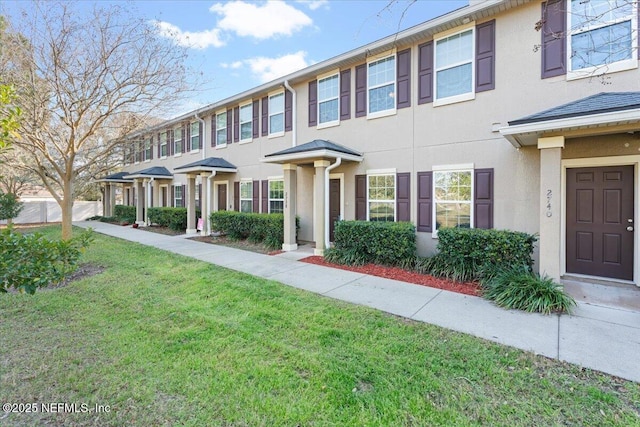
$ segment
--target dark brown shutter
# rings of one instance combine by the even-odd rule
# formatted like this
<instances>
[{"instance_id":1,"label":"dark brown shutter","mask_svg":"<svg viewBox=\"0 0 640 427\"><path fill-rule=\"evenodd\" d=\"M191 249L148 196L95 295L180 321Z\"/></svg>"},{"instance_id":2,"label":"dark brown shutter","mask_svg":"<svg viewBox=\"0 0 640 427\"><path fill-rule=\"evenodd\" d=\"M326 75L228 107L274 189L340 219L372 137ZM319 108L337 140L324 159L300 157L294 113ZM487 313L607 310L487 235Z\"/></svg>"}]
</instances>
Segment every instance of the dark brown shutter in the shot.
<instances>
[{"instance_id":1,"label":"dark brown shutter","mask_svg":"<svg viewBox=\"0 0 640 427\"><path fill-rule=\"evenodd\" d=\"M199 123L199 148L203 149L204 145L204 133L203 124L200 120Z\"/></svg>"},{"instance_id":2,"label":"dark brown shutter","mask_svg":"<svg viewBox=\"0 0 640 427\"><path fill-rule=\"evenodd\" d=\"M355 211L356 220L366 220L366 216L367 208L366 210L367 198L367 187L366 182L367 178L366 175L356 175L355 188L356 213Z\"/></svg>"},{"instance_id":3,"label":"dark brown shutter","mask_svg":"<svg viewBox=\"0 0 640 427\"><path fill-rule=\"evenodd\" d=\"M259 202L260 182L258 180L254 180L253 183L252 199L253 211L255 213L259 213L260 209Z\"/></svg>"},{"instance_id":4,"label":"dark brown shutter","mask_svg":"<svg viewBox=\"0 0 640 427\"><path fill-rule=\"evenodd\" d=\"M541 59L542 71L541 75L542 79L565 74L566 70L566 15L565 11L566 3L564 0L550 0L542 4L542 35L542 57Z\"/></svg>"},{"instance_id":5,"label":"dark brown shutter","mask_svg":"<svg viewBox=\"0 0 640 427\"><path fill-rule=\"evenodd\" d=\"M228 144L232 142L232 110L228 108L227 113L227 118L226 139L226 143Z\"/></svg>"},{"instance_id":6,"label":"dark brown shutter","mask_svg":"<svg viewBox=\"0 0 640 427\"><path fill-rule=\"evenodd\" d=\"M240 115L239 111L239 107L235 107L233 110L233 134L234 132L233 141L237 143L240 139L240 125L239 121L240 121L239 115Z\"/></svg>"},{"instance_id":7,"label":"dark brown shutter","mask_svg":"<svg viewBox=\"0 0 640 427\"><path fill-rule=\"evenodd\" d=\"M340 120L346 120L350 119L351 115L350 111L351 99L350 95L351 91L351 69L347 69L340 72Z\"/></svg>"},{"instance_id":8,"label":"dark brown shutter","mask_svg":"<svg viewBox=\"0 0 640 427\"><path fill-rule=\"evenodd\" d=\"M167 137L168 147L167 151L168 155L173 155L175 150L174 149L174 131L170 129L167 133Z\"/></svg>"},{"instance_id":9,"label":"dark brown shutter","mask_svg":"<svg viewBox=\"0 0 640 427\"><path fill-rule=\"evenodd\" d=\"M170 201L168 205L168 206L175 207L175 201L174 203L175 192L174 185L170 185L169 188L169 193Z\"/></svg>"},{"instance_id":10,"label":"dark brown shutter","mask_svg":"<svg viewBox=\"0 0 640 427\"><path fill-rule=\"evenodd\" d=\"M182 145L182 153L186 153L188 146L190 150L190 124L186 124L183 126Z\"/></svg>"},{"instance_id":11,"label":"dark brown shutter","mask_svg":"<svg viewBox=\"0 0 640 427\"><path fill-rule=\"evenodd\" d=\"M366 94L367 86L367 75L366 64L362 64L357 66L355 70L356 77L356 90L355 94L356 98L355 113L355 117L362 117L367 115L367 98Z\"/></svg>"},{"instance_id":12,"label":"dark brown shutter","mask_svg":"<svg viewBox=\"0 0 640 427\"><path fill-rule=\"evenodd\" d=\"M215 113L211 117L211 147L215 147L218 142L217 140L216 142L216 132L218 129L218 124L216 120L216 116Z\"/></svg>"},{"instance_id":13,"label":"dark brown shutter","mask_svg":"<svg viewBox=\"0 0 640 427\"><path fill-rule=\"evenodd\" d=\"M149 141L150 147L150 151L149 149L150 154L150 158L144 160L149 160L153 159L154 153L153 155L154 151L153 149L154 143L154 138L152 137L150 137ZM145 151L146 153L146 150Z\"/></svg>"},{"instance_id":14,"label":"dark brown shutter","mask_svg":"<svg viewBox=\"0 0 640 427\"><path fill-rule=\"evenodd\" d=\"M269 126L268 128L269 123L268 118L268 96L262 98L262 136L267 136L268 134Z\"/></svg>"},{"instance_id":15,"label":"dark brown shutter","mask_svg":"<svg viewBox=\"0 0 640 427\"><path fill-rule=\"evenodd\" d=\"M308 126L313 127L317 125L317 80L312 80L314 81L309 82L308 87Z\"/></svg>"},{"instance_id":16,"label":"dark brown shutter","mask_svg":"<svg viewBox=\"0 0 640 427\"><path fill-rule=\"evenodd\" d=\"M261 208L262 213L268 213L268 180L263 180L262 182L261 180L262 190L262 210Z\"/></svg>"},{"instance_id":17,"label":"dark brown shutter","mask_svg":"<svg viewBox=\"0 0 640 427\"><path fill-rule=\"evenodd\" d=\"M474 227L479 228L488 229L493 228L493 168L487 169L476 169L474 172Z\"/></svg>"},{"instance_id":18,"label":"dark brown shutter","mask_svg":"<svg viewBox=\"0 0 640 427\"><path fill-rule=\"evenodd\" d=\"M259 136L259 100L254 100L252 106L252 134L253 138L258 138Z\"/></svg>"},{"instance_id":19,"label":"dark brown shutter","mask_svg":"<svg viewBox=\"0 0 640 427\"><path fill-rule=\"evenodd\" d=\"M418 61L419 65L418 70L418 104L421 104L433 102L433 87L434 73L433 69L434 63L433 41L429 41L429 42L419 45L418 50L419 57Z\"/></svg>"},{"instance_id":20,"label":"dark brown shutter","mask_svg":"<svg viewBox=\"0 0 640 427\"><path fill-rule=\"evenodd\" d=\"M186 207L187 205L187 196L186 185L182 185L182 191L181 206L179 207Z\"/></svg>"},{"instance_id":21,"label":"dark brown shutter","mask_svg":"<svg viewBox=\"0 0 640 427\"><path fill-rule=\"evenodd\" d=\"M284 114L284 123L285 131L292 131L293 127L292 112L293 108L292 103L292 94L289 90L285 90L284 94L285 100L284 98L285 103Z\"/></svg>"},{"instance_id":22,"label":"dark brown shutter","mask_svg":"<svg viewBox=\"0 0 640 427\"><path fill-rule=\"evenodd\" d=\"M158 133L157 138L158 143L157 144L157 158L161 158L161 142L160 133Z\"/></svg>"},{"instance_id":23,"label":"dark brown shutter","mask_svg":"<svg viewBox=\"0 0 640 427\"><path fill-rule=\"evenodd\" d=\"M495 89L495 20L490 21L476 26L476 92L480 92Z\"/></svg>"},{"instance_id":24,"label":"dark brown shutter","mask_svg":"<svg viewBox=\"0 0 640 427\"><path fill-rule=\"evenodd\" d=\"M411 50L410 48L397 53L397 87L396 91L397 95L397 109L411 107L411 90L410 86L411 70Z\"/></svg>"},{"instance_id":25,"label":"dark brown shutter","mask_svg":"<svg viewBox=\"0 0 640 427\"><path fill-rule=\"evenodd\" d=\"M240 211L240 182L234 182L234 210L236 211Z\"/></svg>"},{"instance_id":26,"label":"dark brown shutter","mask_svg":"<svg viewBox=\"0 0 640 427\"><path fill-rule=\"evenodd\" d=\"M432 232L433 228L432 221L432 205L433 201L432 192L432 182L433 172L418 172L417 175L418 194L417 213L417 231L422 232Z\"/></svg>"},{"instance_id":27,"label":"dark brown shutter","mask_svg":"<svg viewBox=\"0 0 640 427\"><path fill-rule=\"evenodd\" d=\"M397 221L410 221L410 173L396 173L396 202L397 208L396 217Z\"/></svg>"}]
</instances>

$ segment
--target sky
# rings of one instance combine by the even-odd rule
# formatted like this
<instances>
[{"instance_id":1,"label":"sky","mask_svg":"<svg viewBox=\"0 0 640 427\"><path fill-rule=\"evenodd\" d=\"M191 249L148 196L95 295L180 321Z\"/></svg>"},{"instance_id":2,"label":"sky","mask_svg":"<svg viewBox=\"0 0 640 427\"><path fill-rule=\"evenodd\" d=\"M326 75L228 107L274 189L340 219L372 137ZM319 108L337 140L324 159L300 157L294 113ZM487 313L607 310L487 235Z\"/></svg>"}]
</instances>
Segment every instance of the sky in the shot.
<instances>
[{"instance_id":1,"label":"sky","mask_svg":"<svg viewBox=\"0 0 640 427\"><path fill-rule=\"evenodd\" d=\"M278 0L261 1L237 0L224 2L212 0L206 1L147 1L127 1L140 16L153 24L160 36L189 49L189 66L203 76L205 83L182 109L186 112L220 100L361 46L467 5L469 0ZM18 17L17 10L28 6L28 0L3 0L0 13ZM94 3L83 0L79 4L88 11Z\"/></svg>"}]
</instances>

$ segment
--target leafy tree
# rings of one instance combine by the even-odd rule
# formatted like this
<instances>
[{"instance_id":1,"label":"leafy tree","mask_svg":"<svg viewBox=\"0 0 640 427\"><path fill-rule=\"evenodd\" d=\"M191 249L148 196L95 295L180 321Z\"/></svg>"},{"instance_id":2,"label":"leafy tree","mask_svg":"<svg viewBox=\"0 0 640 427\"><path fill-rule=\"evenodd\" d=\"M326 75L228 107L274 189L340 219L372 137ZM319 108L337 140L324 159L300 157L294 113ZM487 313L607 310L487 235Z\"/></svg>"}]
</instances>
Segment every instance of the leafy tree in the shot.
<instances>
[{"instance_id":1,"label":"leafy tree","mask_svg":"<svg viewBox=\"0 0 640 427\"><path fill-rule=\"evenodd\" d=\"M8 220L10 224L12 219L18 216L23 207L22 203L16 195L12 193L6 193L0 192L0 220Z\"/></svg>"},{"instance_id":2,"label":"leafy tree","mask_svg":"<svg viewBox=\"0 0 640 427\"><path fill-rule=\"evenodd\" d=\"M17 132L21 111L19 107L13 105L15 98L15 90L11 85L0 85L0 149L7 147L11 139L17 138L18 136Z\"/></svg>"},{"instance_id":3,"label":"leafy tree","mask_svg":"<svg viewBox=\"0 0 640 427\"><path fill-rule=\"evenodd\" d=\"M69 239L72 235L72 207L82 185L122 160L121 147L123 136L145 124L148 117L170 111L187 91L189 73L185 66L186 50L159 37L149 22L136 18L127 5L95 4L90 13L80 13L79 3L65 2L36 2L27 3L19 21L9 23L6 31L0 33L0 66L1 76L7 76L16 88L16 102L24 114L18 130L21 137L13 143L29 157L28 165L60 205L62 212L62 238Z\"/></svg>"}]
</instances>

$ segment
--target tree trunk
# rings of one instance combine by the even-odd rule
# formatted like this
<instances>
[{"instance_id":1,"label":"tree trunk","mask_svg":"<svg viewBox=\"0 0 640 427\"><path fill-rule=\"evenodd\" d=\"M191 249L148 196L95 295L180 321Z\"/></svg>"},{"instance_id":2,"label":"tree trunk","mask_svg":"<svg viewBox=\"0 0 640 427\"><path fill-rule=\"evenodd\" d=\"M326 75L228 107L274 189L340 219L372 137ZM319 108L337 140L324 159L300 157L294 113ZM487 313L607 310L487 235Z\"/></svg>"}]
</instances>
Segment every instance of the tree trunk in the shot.
<instances>
[{"instance_id":1,"label":"tree trunk","mask_svg":"<svg viewBox=\"0 0 640 427\"><path fill-rule=\"evenodd\" d=\"M72 238L72 219L74 199L73 192L73 184L71 179L65 179L63 190L63 197L59 204L61 208L62 214L62 240L68 240Z\"/></svg>"}]
</instances>

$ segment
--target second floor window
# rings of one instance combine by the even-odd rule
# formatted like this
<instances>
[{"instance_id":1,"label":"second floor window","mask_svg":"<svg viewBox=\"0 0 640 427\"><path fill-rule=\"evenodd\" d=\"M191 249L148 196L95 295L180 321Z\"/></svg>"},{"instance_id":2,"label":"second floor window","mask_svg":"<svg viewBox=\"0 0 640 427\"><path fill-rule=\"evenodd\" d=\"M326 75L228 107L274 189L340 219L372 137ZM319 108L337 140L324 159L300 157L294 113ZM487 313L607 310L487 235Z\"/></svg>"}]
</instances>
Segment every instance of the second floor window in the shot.
<instances>
[{"instance_id":1,"label":"second floor window","mask_svg":"<svg viewBox=\"0 0 640 427\"><path fill-rule=\"evenodd\" d=\"M182 127L178 127L174 129L174 152L176 155L182 153L183 134Z\"/></svg>"},{"instance_id":2,"label":"second floor window","mask_svg":"<svg viewBox=\"0 0 640 427\"><path fill-rule=\"evenodd\" d=\"M228 113L224 112L216 115L216 146L225 146L227 143L227 114Z\"/></svg>"},{"instance_id":3,"label":"second floor window","mask_svg":"<svg viewBox=\"0 0 640 427\"><path fill-rule=\"evenodd\" d=\"M277 134L284 132L284 93L278 93L280 94L273 95L269 97L269 105L268 109L269 113L269 135Z\"/></svg>"},{"instance_id":4,"label":"second floor window","mask_svg":"<svg viewBox=\"0 0 640 427\"><path fill-rule=\"evenodd\" d=\"M240 119L240 141L250 141L252 137L252 104L247 104L240 107L240 111L239 115Z\"/></svg>"},{"instance_id":5,"label":"second floor window","mask_svg":"<svg viewBox=\"0 0 640 427\"><path fill-rule=\"evenodd\" d=\"M152 159L152 148L153 144L152 141L153 141L150 137L150 139L145 140L144 151L144 160L147 161Z\"/></svg>"},{"instance_id":6,"label":"second floor window","mask_svg":"<svg viewBox=\"0 0 640 427\"><path fill-rule=\"evenodd\" d=\"M396 65L395 56L391 56L369 63L367 76L368 80L368 114L373 114L395 109L396 103Z\"/></svg>"},{"instance_id":7,"label":"second floor window","mask_svg":"<svg viewBox=\"0 0 640 427\"><path fill-rule=\"evenodd\" d=\"M339 74L332 75L323 79L319 79L317 88L318 92L318 124L324 124L339 121Z\"/></svg>"},{"instance_id":8,"label":"second floor window","mask_svg":"<svg viewBox=\"0 0 640 427\"><path fill-rule=\"evenodd\" d=\"M190 124L190 132L189 143L190 151L200 150L200 123L198 122L194 122Z\"/></svg>"},{"instance_id":9,"label":"second floor window","mask_svg":"<svg viewBox=\"0 0 640 427\"><path fill-rule=\"evenodd\" d=\"M458 96L473 95L473 54L474 45L473 28L453 35L437 40L435 46L435 63L436 77L435 88L436 100L440 100L445 98L449 98L455 101Z\"/></svg>"},{"instance_id":10,"label":"second floor window","mask_svg":"<svg viewBox=\"0 0 640 427\"><path fill-rule=\"evenodd\" d=\"M160 147L160 151L161 157L166 157L167 155L167 132L164 132L160 134L160 142L159 140Z\"/></svg>"}]
</instances>

